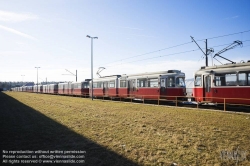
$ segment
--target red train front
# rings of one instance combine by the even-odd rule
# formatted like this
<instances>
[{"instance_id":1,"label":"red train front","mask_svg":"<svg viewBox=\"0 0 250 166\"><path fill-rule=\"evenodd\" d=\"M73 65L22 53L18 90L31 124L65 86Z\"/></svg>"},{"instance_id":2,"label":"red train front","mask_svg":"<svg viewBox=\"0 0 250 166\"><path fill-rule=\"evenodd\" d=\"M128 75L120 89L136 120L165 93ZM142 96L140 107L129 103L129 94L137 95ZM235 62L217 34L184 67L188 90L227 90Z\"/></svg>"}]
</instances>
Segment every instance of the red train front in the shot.
<instances>
[{"instance_id":1,"label":"red train front","mask_svg":"<svg viewBox=\"0 0 250 166\"><path fill-rule=\"evenodd\" d=\"M228 64L224 65L207 67L203 67L195 73L195 78L193 92L194 97L197 102L206 103L215 103L220 104L224 103L235 104L245 104L250 105L250 60L246 63Z\"/></svg>"}]
</instances>

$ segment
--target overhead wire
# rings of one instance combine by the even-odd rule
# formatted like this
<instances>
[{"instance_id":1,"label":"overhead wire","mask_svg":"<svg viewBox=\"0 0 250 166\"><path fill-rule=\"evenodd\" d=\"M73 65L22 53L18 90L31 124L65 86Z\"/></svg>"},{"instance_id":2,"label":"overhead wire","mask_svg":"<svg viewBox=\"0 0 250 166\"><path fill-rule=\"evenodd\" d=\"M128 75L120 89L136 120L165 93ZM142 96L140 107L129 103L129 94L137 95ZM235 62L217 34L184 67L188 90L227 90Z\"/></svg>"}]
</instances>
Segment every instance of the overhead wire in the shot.
<instances>
[{"instance_id":1,"label":"overhead wire","mask_svg":"<svg viewBox=\"0 0 250 166\"><path fill-rule=\"evenodd\" d=\"M193 42L187 42L185 43L184 43L177 45L165 48L154 51L153 51L146 53L137 55L122 59L108 63L103 64L103 65L117 62L129 59L141 56L150 54L158 52L169 49L181 46L192 43Z\"/></svg>"},{"instance_id":2,"label":"overhead wire","mask_svg":"<svg viewBox=\"0 0 250 166\"><path fill-rule=\"evenodd\" d=\"M102 66L107 64L111 64L117 62L118 62L129 59L142 56L145 55L146 55L158 52L169 49L181 46L192 43L193 41L189 42L184 43L169 47L153 51L142 54L137 55L126 58L125 58L111 62L103 64L102 65ZM207 38L208 39L214 39L223 37L230 36L238 34L242 34L248 32L250 32L250 30L245 30L247 31L243 31L229 34L225 35L218 36ZM207 39L201 39L199 40L195 40L198 41L202 41ZM250 40L245 40L248 41Z\"/></svg>"},{"instance_id":3,"label":"overhead wire","mask_svg":"<svg viewBox=\"0 0 250 166\"><path fill-rule=\"evenodd\" d=\"M245 30L247 31L238 32L230 34L218 36L213 37L204 39L197 40L195 41L200 41L208 39L214 39L223 37L230 36L238 34L247 33L245 32L250 32L250 30Z\"/></svg>"},{"instance_id":4,"label":"overhead wire","mask_svg":"<svg viewBox=\"0 0 250 166\"><path fill-rule=\"evenodd\" d=\"M123 63L125 64L132 63L136 62L141 61L152 59L159 58L161 57L174 55L186 53L200 50L198 49L194 50L192 50L181 52L164 55L161 55L156 57L152 57L139 60L127 62ZM108 67L117 66L118 64L117 65L107 66Z\"/></svg>"},{"instance_id":5,"label":"overhead wire","mask_svg":"<svg viewBox=\"0 0 250 166\"><path fill-rule=\"evenodd\" d=\"M143 61L151 59L160 58L166 56L176 55L180 54L187 53L200 50L201 49L196 49L194 50L189 50L181 52L174 53L163 55L152 57L139 60L132 61L128 62L123 62L118 64L107 66L106 67L106 68L115 66L123 64L127 64L136 62ZM218 47L228 45L228 44L222 44L224 45L211 46L214 47ZM245 47L250 46L250 45L246 45L248 46L243 46ZM246 41L250 41L250 40L244 40ZM232 43L228 43L230 44Z\"/></svg>"}]
</instances>

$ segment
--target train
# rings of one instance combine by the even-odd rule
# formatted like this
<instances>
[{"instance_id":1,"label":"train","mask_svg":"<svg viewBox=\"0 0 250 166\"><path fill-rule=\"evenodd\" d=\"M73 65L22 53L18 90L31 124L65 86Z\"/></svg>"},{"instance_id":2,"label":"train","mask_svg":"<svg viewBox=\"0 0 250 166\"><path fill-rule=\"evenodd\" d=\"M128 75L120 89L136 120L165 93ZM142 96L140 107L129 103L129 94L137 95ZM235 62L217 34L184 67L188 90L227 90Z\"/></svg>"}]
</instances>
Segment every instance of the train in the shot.
<instances>
[{"instance_id":1,"label":"train","mask_svg":"<svg viewBox=\"0 0 250 166\"><path fill-rule=\"evenodd\" d=\"M184 100L186 95L185 82L185 74L179 70L168 70L166 71L152 72L127 75L126 74L120 75L116 75L106 76L91 80L92 79L87 79L82 82L67 82L55 84L41 85L28 86L18 87L12 88L12 91L19 91L52 94L66 95L73 96L80 96L97 98L101 97L116 98L130 98L136 100L155 100L159 99L172 100Z\"/></svg>"},{"instance_id":2,"label":"train","mask_svg":"<svg viewBox=\"0 0 250 166\"><path fill-rule=\"evenodd\" d=\"M94 79L87 79L82 82L70 82L55 84L11 88L14 91L20 91L42 93L54 94L100 98L127 98L135 100L157 100L176 101L180 102L187 101L192 101L198 104L208 103L217 104L231 104L250 105L250 61L242 63L227 64L207 67L202 67L194 73L194 82L191 96L187 96L187 91L185 83L185 73L178 70L172 70L134 74L125 75L127 74L106 76Z\"/></svg>"},{"instance_id":3,"label":"train","mask_svg":"<svg viewBox=\"0 0 250 166\"><path fill-rule=\"evenodd\" d=\"M15 91L32 92L36 93L53 94L66 95L79 96L83 96L88 97L89 95L89 83L90 79L86 79L85 81L81 82L68 82L52 84L42 85L27 86L11 88L13 89L10 90Z\"/></svg>"},{"instance_id":4,"label":"train","mask_svg":"<svg viewBox=\"0 0 250 166\"><path fill-rule=\"evenodd\" d=\"M195 72L194 77L193 96L196 102L203 103L214 103L218 104L225 103L246 105L250 105L250 61L232 64L226 64L217 66L203 67L199 70Z\"/></svg>"},{"instance_id":5,"label":"train","mask_svg":"<svg viewBox=\"0 0 250 166\"><path fill-rule=\"evenodd\" d=\"M160 99L173 100L177 97L181 99L186 96L185 81L185 73L178 70L169 70L167 71L153 72L128 75L124 74L125 75L116 75L99 78L89 82L92 84L93 82L93 97L111 97L116 98L114 97L125 98L132 98L136 100L145 100L149 99L153 100ZM92 93L92 88L90 85L90 90ZM92 96L91 92L90 94L91 98Z\"/></svg>"}]
</instances>

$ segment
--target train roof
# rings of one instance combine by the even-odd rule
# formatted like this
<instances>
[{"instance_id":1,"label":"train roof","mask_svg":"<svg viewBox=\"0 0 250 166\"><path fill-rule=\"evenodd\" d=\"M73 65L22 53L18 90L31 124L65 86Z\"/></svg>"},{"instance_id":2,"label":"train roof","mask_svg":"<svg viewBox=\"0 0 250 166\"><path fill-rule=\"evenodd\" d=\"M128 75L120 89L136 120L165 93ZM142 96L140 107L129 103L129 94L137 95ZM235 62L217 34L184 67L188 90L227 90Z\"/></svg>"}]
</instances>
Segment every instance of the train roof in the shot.
<instances>
[{"instance_id":1,"label":"train roof","mask_svg":"<svg viewBox=\"0 0 250 166\"><path fill-rule=\"evenodd\" d=\"M85 83L90 81L82 81L80 82L70 82L70 84L80 84Z\"/></svg>"},{"instance_id":2,"label":"train roof","mask_svg":"<svg viewBox=\"0 0 250 166\"><path fill-rule=\"evenodd\" d=\"M125 75L127 74L119 75L114 75L106 76L94 79L94 81L103 81L114 80L118 78L123 79L127 78L142 77L140 78L144 77L144 78L146 77L150 78L155 77L157 77L161 75L176 75L180 74L184 76L185 76L185 73L183 73L179 70L169 70L165 71L151 72L141 73L133 74Z\"/></svg>"},{"instance_id":3,"label":"train roof","mask_svg":"<svg viewBox=\"0 0 250 166\"><path fill-rule=\"evenodd\" d=\"M45 84L48 85L58 85L60 83L53 83L51 84Z\"/></svg>"},{"instance_id":4,"label":"train roof","mask_svg":"<svg viewBox=\"0 0 250 166\"><path fill-rule=\"evenodd\" d=\"M70 82L62 82L64 83L60 83L57 85L62 85L72 83Z\"/></svg>"},{"instance_id":5,"label":"train roof","mask_svg":"<svg viewBox=\"0 0 250 166\"><path fill-rule=\"evenodd\" d=\"M76 82L63 82L58 84L58 85L71 84L80 84L86 82L90 82L88 81L84 80L86 81Z\"/></svg>"},{"instance_id":6,"label":"train roof","mask_svg":"<svg viewBox=\"0 0 250 166\"><path fill-rule=\"evenodd\" d=\"M246 62L233 64L228 64L212 66L205 67L201 67L201 69L197 71L196 70L196 74L203 73L207 73L212 72L219 73L217 72L221 73L234 72L241 71L245 71L250 70L250 61Z\"/></svg>"},{"instance_id":7,"label":"train roof","mask_svg":"<svg viewBox=\"0 0 250 166\"><path fill-rule=\"evenodd\" d=\"M137 77L153 77L163 75L172 75L181 74L186 75L179 70L167 70L167 71L151 72L142 73L127 75L125 74L121 76L122 78Z\"/></svg>"},{"instance_id":8,"label":"train roof","mask_svg":"<svg viewBox=\"0 0 250 166\"><path fill-rule=\"evenodd\" d=\"M114 78L121 77L121 75L111 75L109 76L103 76L98 78Z\"/></svg>"},{"instance_id":9,"label":"train roof","mask_svg":"<svg viewBox=\"0 0 250 166\"><path fill-rule=\"evenodd\" d=\"M112 75L108 76L104 76L99 78L92 79L95 81L103 81L114 80L122 76L120 75Z\"/></svg>"}]
</instances>

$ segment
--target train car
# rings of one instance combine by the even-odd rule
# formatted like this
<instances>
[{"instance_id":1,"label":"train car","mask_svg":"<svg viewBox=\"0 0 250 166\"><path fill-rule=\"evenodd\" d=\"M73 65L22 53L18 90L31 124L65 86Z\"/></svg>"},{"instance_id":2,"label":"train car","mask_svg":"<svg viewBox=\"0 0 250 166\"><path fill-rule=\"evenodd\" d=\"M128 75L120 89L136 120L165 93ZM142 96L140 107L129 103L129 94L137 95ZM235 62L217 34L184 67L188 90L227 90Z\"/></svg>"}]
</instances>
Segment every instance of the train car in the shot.
<instances>
[{"instance_id":1,"label":"train car","mask_svg":"<svg viewBox=\"0 0 250 166\"><path fill-rule=\"evenodd\" d=\"M79 96L85 96L85 97L89 96L89 81L86 81L86 80L82 82L78 82L70 83L70 88L69 93L70 95Z\"/></svg>"},{"instance_id":2,"label":"train car","mask_svg":"<svg viewBox=\"0 0 250 166\"><path fill-rule=\"evenodd\" d=\"M65 82L67 83L59 83L58 86L58 94L67 95L69 95L70 89L70 82Z\"/></svg>"},{"instance_id":3,"label":"train car","mask_svg":"<svg viewBox=\"0 0 250 166\"><path fill-rule=\"evenodd\" d=\"M26 92L27 91L27 87L26 86L22 86L21 89L22 92Z\"/></svg>"},{"instance_id":4,"label":"train car","mask_svg":"<svg viewBox=\"0 0 250 166\"><path fill-rule=\"evenodd\" d=\"M48 93L48 85L46 84L47 85L42 85L43 88L43 92L41 93Z\"/></svg>"},{"instance_id":5,"label":"train car","mask_svg":"<svg viewBox=\"0 0 250 166\"><path fill-rule=\"evenodd\" d=\"M119 79L119 96L122 97L128 97L136 99L144 100L145 99L160 99L175 100L177 96L178 99L185 97L186 93L185 86L185 74L178 70L167 70L169 71L156 72L144 73L140 74L128 75L122 75Z\"/></svg>"},{"instance_id":6,"label":"train car","mask_svg":"<svg viewBox=\"0 0 250 166\"><path fill-rule=\"evenodd\" d=\"M89 92L90 97L92 96L92 92L91 88L93 82L93 96L96 97L118 97L118 78L122 75L111 75L113 76L108 76L102 77L95 79L92 81L90 81Z\"/></svg>"},{"instance_id":7,"label":"train car","mask_svg":"<svg viewBox=\"0 0 250 166\"><path fill-rule=\"evenodd\" d=\"M33 92L33 86L27 86L27 92Z\"/></svg>"},{"instance_id":8,"label":"train car","mask_svg":"<svg viewBox=\"0 0 250 166\"><path fill-rule=\"evenodd\" d=\"M195 78L193 91L193 95L195 100L200 103L214 103L221 104L219 103L242 104L250 104L250 60L246 63L227 64L216 66L207 67L203 67L195 73Z\"/></svg>"},{"instance_id":9,"label":"train car","mask_svg":"<svg viewBox=\"0 0 250 166\"><path fill-rule=\"evenodd\" d=\"M37 85L34 85L33 88L33 92L38 92Z\"/></svg>"},{"instance_id":10,"label":"train car","mask_svg":"<svg viewBox=\"0 0 250 166\"><path fill-rule=\"evenodd\" d=\"M70 83L72 82L64 83L59 83L58 86L58 94L68 95L79 96L83 96L87 97L89 94L89 79L84 80L86 81L80 82L76 82Z\"/></svg>"},{"instance_id":11,"label":"train car","mask_svg":"<svg viewBox=\"0 0 250 166\"><path fill-rule=\"evenodd\" d=\"M58 84L48 84L47 87L47 93L52 94L58 94Z\"/></svg>"},{"instance_id":12,"label":"train car","mask_svg":"<svg viewBox=\"0 0 250 166\"><path fill-rule=\"evenodd\" d=\"M18 92L19 91L19 87L15 87L15 91Z\"/></svg>"},{"instance_id":13,"label":"train car","mask_svg":"<svg viewBox=\"0 0 250 166\"><path fill-rule=\"evenodd\" d=\"M43 93L43 85L38 85L38 91L39 93Z\"/></svg>"},{"instance_id":14,"label":"train car","mask_svg":"<svg viewBox=\"0 0 250 166\"><path fill-rule=\"evenodd\" d=\"M41 85L36 86L38 85L34 85L33 88L33 92L42 93L43 93L43 86Z\"/></svg>"}]
</instances>

